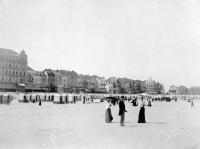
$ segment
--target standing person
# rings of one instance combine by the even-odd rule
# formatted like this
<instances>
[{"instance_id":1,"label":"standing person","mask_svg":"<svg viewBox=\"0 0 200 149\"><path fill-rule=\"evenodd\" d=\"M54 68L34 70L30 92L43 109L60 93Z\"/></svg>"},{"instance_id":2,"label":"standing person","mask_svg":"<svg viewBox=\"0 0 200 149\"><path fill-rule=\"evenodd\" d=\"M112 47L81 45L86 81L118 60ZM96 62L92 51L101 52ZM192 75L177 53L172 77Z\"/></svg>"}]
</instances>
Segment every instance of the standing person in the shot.
<instances>
[{"instance_id":1,"label":"standing person","mask_svg":"<svg viewBox=\"0 0 200 149\"><path fill-rule=\"evenodd\" d=\"M111 111L111 105L110 100L107 100L106 107L105 115L105 119L106 123L111 123L113 119Z\"/></svg>"},{"instance_id":2,"label":"standing person","mask_svg":"<svg viewBox=\"0 0 200 149\"><path fill-rule=\"evenodd\" d=\"M75 94L73 97L73 103L75 104L76 103Z\"/></svg>"},{"instance_id":3,"label":"standing person","mask_svg":"<svg viewBox=\"0 0 200 149\"><path fill-rule=\"evenodd\" d=\"M83 104L85 104L86 97L84 95L83 98Z\"/></svg>"},{"instance_id":4,"label":"standing person","mask_svg":"<svg viewBox=\"0 0 200 149\"><path fill-rule=\"evenodd\" d=\"M120 120L120 124L121 126L125 126L124 123L125 116L125 112L127 112L125 108L124 99L124 98L123 96L120 100L119 105L119 112Z\"/></svg>"},{"instance_id":5,"label":"standing person","mask_svg":"<svg viewBox=\"0 0 200 149\"><path fill-rule=\"evenodd\" d=\"M192 100L191 103L191 107L194 107L194 104Z\"/></svg>"},{"instance_id":6,"label":"standing person","mask_svg":"<svg viewBox=\"0 0 200 149\"><path fill-rule=\"evenodd\" d=\"M152 106L151 101L149 98L148 102L148 106Z\"/></svg>"},{"instance_id":7,"label":"standing person","mask_svg":"<svg viewBox=\"0 0 200 149\"><path fill-rule=\"evenodd\" d=\"M145 116L145 108L144 107L145 105L143 97L142 98L141 100L142 102L140 106L140 109L138 119L138 123L146 123Z\"/></svg>"},{"instance_id":8,"label":"standing person","mask_svg":"<svg viewBox=\"0 0 200 149\"><path fill-rule=\"evenodd\" d=\"M41 99L39 102L39 106L41 106Z\"/></svg>"}]
</instances>

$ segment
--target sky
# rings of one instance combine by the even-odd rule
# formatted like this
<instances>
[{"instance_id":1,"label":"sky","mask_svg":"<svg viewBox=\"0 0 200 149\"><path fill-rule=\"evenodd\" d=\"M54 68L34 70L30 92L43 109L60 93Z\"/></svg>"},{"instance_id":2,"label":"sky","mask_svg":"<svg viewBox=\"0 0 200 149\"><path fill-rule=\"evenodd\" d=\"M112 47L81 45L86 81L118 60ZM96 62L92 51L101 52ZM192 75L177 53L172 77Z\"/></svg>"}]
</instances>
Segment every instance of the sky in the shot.
<instances>
[{"instance_id":1,"label":"sky","mask_svg":"<svg viewBox=\"0 0 200 149\"><path fill-rule=\"evenodd\" d=\"M154 80L161 82L167 88L171 85L184 85L188 87L195 86L200 86L200 1L196 0L0 0L0 47L14 50L18 52L24 49L28 56L28 65L36 70L44 70L45 68L73 70L82 74L97 75L105 77L126 77L132 79L147 80L150 76Z\"/></svg>"}]
</instances>

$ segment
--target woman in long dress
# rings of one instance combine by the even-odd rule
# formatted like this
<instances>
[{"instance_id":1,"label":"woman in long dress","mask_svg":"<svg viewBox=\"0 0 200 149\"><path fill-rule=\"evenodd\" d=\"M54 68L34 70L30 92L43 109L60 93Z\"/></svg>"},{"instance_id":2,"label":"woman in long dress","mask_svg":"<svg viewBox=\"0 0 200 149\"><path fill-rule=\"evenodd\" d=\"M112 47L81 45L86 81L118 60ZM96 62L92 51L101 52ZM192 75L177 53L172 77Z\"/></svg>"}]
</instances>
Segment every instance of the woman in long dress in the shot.
<instances>
[{"instance_id":1,"label":"woman in long dress","mask_svg":"<svg viewBox=\"0 0 200 149\"><path fill-rule=\"evenodd\" d=\"M138 119L138 123L146 123L145 116L145 106L144 108L145 104L143 98L141 100L142 102L140 106L140 109Z\"/></svg>"},{"instance_id":2,"label":"woman in long dress","mask_svg":"<svg viewBox=\"0 0 200 149\"><path fill-rule=\"evenodd\" d=\"M107 100L105 114L105 119L106 123L111 123L113 119L111 111L111 107L110 100Z\"/></svg>"},{"instance_id":3,"label":"woman in long dress","mask_svg":"<svg viewBox=\"0 0 200 149\"><path fill-rule=\"evenodd\" d=\"M149 98L148 102L148 106L152 106L151 101Z\"/></svg>"}]
</instances>

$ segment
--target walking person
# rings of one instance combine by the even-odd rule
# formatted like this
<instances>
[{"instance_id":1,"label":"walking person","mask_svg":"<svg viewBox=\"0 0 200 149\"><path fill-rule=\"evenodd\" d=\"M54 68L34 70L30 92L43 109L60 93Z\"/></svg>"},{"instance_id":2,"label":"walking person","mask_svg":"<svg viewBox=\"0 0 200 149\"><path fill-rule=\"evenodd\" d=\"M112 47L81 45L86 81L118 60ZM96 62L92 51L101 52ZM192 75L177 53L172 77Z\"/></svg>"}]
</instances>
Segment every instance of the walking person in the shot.
<instances>
[{"instance_id":1,"label":"walking person","mask_svg":"<svg viewBox=\"0 0 200 149\"><path fill-rule=\"evenodd\" d=\"M107 123L111 123L113 119L111 111L111 105L110 100L107 100L105 114L105 122Z\"/></svg>"},{"instance_id":2,"label":"walking person","mask_svg":"<svg viewBox=\"0 0 200 149\"><path fill-rule=\"evenodd\" d=\"M140 109L138 119L138 123L146 123L145 116L145 106L144 108L145 105L143 97L142 96L141 101L142 101L140 107Z\"/></svg>"},{"instance_id":3,"label":"walking person","mask_svg":"<svg viewBox=\"0 0 200 149\"><path fill-rule=\"evenodd\" d=\"M123 98L120 98L119 107L119 111L120 121L120 125L122 126L126 126L124 124L125 116L125 112L127 112L125 106L124 101L124 97L122 97Z\"/></svg>"}]
</instances>

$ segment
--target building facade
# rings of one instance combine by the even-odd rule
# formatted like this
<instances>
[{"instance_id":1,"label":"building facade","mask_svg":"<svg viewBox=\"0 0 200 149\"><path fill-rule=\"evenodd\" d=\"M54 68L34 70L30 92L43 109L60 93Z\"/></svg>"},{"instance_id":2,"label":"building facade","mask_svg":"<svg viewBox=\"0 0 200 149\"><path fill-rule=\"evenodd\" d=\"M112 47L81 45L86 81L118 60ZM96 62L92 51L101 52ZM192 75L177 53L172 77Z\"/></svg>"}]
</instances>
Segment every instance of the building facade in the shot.
<instances>
[{"instance_id":1,"label":"building facade","mask_svg":"<svg viewBox=\"0 0 200 149\"><path fill-rule=\"evenodd\" d=\"M65 85L64 89L65 87L65 92L75 92L75 91L78 86L78 74L74 71L60 70L57 71L63 75L63 84L65 81Z\"/></svg>"},{"instance_id":2,"label":"building facade","mask_svg":"<svg viewBox=\"0 0 200 149\"><path fill-rule=\"evenodd\" d=\"M173 94L172 95L176 94L177 87L173 85L172 84L169 88L169 94Z\"/></svg>"},{"instance_id":3,"label":"building facade","mask_svg":"<svg viewBox=\"0 0 200 149\"><path fill-rule=\"evenodd\" d=\"M69 83L68 82L68 77L64 74L62 73L58 70L45 69L44 72L46 74L47 78L47 87L50 92L69 92L68 87Z\"/></svg>"},{"instance_id":4,"label":"building facade","mask_svg":"<svg viewBox=\"0 0 200 149\"><path fill-rule=\"evenodd\" d=\"M100 93L106 93L107 92L106 85L106 81L104 77L96 77L96 79L98 83L98 85L96 91Z\"/></svg>"},{"instance_id":5,"label":"building facade","mask_svg":"<svg viewBox=\"0 0 200 149\"><path fill-rule=\"evenodd\" d=\"M61 83L62 81L62 85L61 85L63 89L62 88L63 92L68 92L68 77L67 77L63 75L62 74L61 81L62 79Z\"/></svg>"},{"instance_id":6,"label":"building facade","mask_svg":"<svg viewBox=\"0 0 200 149\"><path fill-rule=\"evenodd\" d=\"M47 91L48 81L47 77L45 73L41 71L28 70L27 73L27 83L26 90L29 91Z\"/></svg>"},{"instance_id":7,"label":"building facade","mask_svg":"<svg viewBox=\"0 0 200 149\"><path fill-rule=\"evenodd\" d=\"M107 91L106 85L106 81L104 77L99 77L94 75L92 76L88 75L84 75L80 74L78 77L78 87L83 91L85 91L93 93L106 93Z\"/></svg>"},{"instance_id":8,"label":"building facade","mask_svg":"<svg viewBox=\"0 0 200 149\"><path fill-rule=\"evenodd\" d=\"M188 95L189 94L188 89L184 86L179 86L178 88L177 86L176 93L178 95Z\"/></svg>"},{"instance_id":9,"label":"building facade","mask_svg":"<svg viewBox=\"0 0 200 149\"><path fill-rule=\"evenodd\" d=\"M113 77L111 77L107 79L106 82L106 88L107 92L113 94L118 93L117 80L117 78Z\"/></svg>"},{"instance_id":10,"label":"building facade","mask_svg":"<svg viewBox=\"0 0 200 149\"><path fill-rule=\"evenodd\" d=\"M126 78L118 78L117 80L117 84L119 89L119 93L125 94L129 93L127 94L131 94L133 85L133 80Z\"/></svg>"},{"instance_id":11,"label":"building facade","mask_svg":"<svg viewBox=\"0 0 200 149\"><path fill-rule=\"evenodd\" d=\"M46 74L48 82L47 84L48 84L47 86L49 91L52 92L59 92L63 89L61 89L62 85L62 75L54 70L49 69L45 69L44 72Z\"/></svg>"},{"instance_id":12,"label":"building facade","mask_svg":"<svg viewBox=\"0 0 200 149\"><path fill-rule=\"evenodd\" d=\"M155 88L154 86L155 90L155 93L158 94L163 94L164 92L164 88L163 84L159 83L160 82L155 82Z\"/></svg>"},{"instance_id":13,"label":"building facade","mask_svg":"<svg viewBox=\"0 0 200 149\"><path fill-rule=\"evenodd\" d=\"M200 87L196 86L192 86L194 87L189 88L189 94L192 95L200 95Z\"/></svg>"},{"instance_id":14,"label":"building facade","mask_svg":"<svg viewBox=\"0 0 200 149\"><path fill-rule=\"evenodd\" d=\"M152 80L151 76L149 79L145 81L145 87L146 93L153 94L163 94L164 92L164 88L163 84L160 83L155 81L156 80Z\"/></svg>"},{"instance_id":15,"label":"building facade","mask_svg":"<svg viewBox=\"0 0 200 149\"><path fill-rule=\"evenodd\" d=\"M24 50L21 51L21 53L18 53L12 50L0 48L0 90L7 91L13 91L20 90L24 90L27 84L27 56Z\"/></svg>"},{"instance_id":16,"label":"building facade","mask_svg":"<svg viewBox=\"0 0 200 149\"><path fill-rule=\"evenodd\" d=\"M146 91L148 93L155 93L155 82L156 81L152 80L151 76L149 79L145 81Z\"/></svg>"},{"instance_id":17,"label":"building facade","mask_svg":"<svg viewBox=\"0 0 200 149\"><path fill-rule=\"evenodd\" d=\"M141 87L141 81L139 80L134 80L133 83L133 88L132 93L134 94L138 94L142 93L142 88L141 90L142 85Z\"/></svg>"},{"instance_id":18,"label":"building facade","mask_svg":"<svg viewBox=\"0 0 200 149\"><path fill-rule=\"evenodd\" d=\"M179 95L200 95L200 87L198 86L194 86L189 88L181 85L182 86L175 87L177 86L171 85L173 86L170 86L169 90L169 94L171 94L176 95L174 94Z\"/></svg>"}]
</instances>

